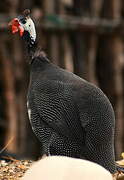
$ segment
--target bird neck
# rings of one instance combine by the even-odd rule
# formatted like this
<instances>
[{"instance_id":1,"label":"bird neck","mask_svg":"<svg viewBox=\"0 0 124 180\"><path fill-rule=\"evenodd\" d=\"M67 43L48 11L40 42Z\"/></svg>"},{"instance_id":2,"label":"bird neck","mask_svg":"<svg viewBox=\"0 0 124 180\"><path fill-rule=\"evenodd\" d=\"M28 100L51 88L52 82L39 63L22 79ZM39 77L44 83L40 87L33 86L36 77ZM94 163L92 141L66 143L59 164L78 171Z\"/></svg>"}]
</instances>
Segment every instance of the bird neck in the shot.
<instances>
[{"instance_id":1,"label":"bird neck","mask_svg":"<svg viewBox=\"0 0 124 180\"><path fill-rule=\"evenodd\" d=\"M46 54L45 54L43 50L42 52L42 49L37 47L37 42L33 40L30 36L30 34L26 31L25 30L23 37L22 37L25 42L27 50L29 57L29 64L31 64L35 61L33 60L40 60L40 61L48 63L49 61L47 58Z\"/></svg>"},{"instance_id":2,"label":"bird neck","mask_svg":"<svg viewBox=\"0 0 124 180\"><path fill-rule=\"evenodd\" d=\"M35 53L37 49L37 43L34 41L30 41L27 45L27 47L28 53L31 59L33 59Z\"/></svg>"},{"instance_id":3,"label":"bird neck","mask_svg":"<svg viewBox=\"0 0 124 180\"><path fill-rule=\"evenodd\" d=\"M30 71L32 76L32 72L34 77L34 73L36 75L37 73L38 75L40 71L40 73L43 71L48 68L48 65L49 67L51 63L49 61L46 57L42 56L35 56L32 60L30 64Z\"/></svg>"},{"instance_id":4,"label":"bird neck","mask_svg":"<svg viewBox=\"0 0 124 180\"><path fill-rule=\"evenodd\" d=\"M30 58L32 59L35 53L37 48L37 44L36 41L33 40L33 37L32 39L29 33L30 32L25 31L23 37L22 38L25 42L27 51Z\"/></svg>"}]
</instances>

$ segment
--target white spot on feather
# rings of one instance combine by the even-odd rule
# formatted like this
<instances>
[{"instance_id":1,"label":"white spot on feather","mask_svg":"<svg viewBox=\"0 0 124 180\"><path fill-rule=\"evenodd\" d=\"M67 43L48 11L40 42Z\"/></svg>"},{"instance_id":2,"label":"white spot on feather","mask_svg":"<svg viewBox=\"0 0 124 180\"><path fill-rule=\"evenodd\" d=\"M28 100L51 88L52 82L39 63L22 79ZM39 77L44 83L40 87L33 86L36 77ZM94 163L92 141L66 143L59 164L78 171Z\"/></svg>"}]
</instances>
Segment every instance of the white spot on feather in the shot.
<instances>
[{"instance_id":1,"label":"white spot on feather","mask_svg":"<svg viewBox=\"0 0 124 180\"><path fill-rule=\"evenodd\" d=\"M29 102L27 100L27 104L28 114L29 120L31 120L31 109L29 107Z\"/></svg>"}]
</instances>

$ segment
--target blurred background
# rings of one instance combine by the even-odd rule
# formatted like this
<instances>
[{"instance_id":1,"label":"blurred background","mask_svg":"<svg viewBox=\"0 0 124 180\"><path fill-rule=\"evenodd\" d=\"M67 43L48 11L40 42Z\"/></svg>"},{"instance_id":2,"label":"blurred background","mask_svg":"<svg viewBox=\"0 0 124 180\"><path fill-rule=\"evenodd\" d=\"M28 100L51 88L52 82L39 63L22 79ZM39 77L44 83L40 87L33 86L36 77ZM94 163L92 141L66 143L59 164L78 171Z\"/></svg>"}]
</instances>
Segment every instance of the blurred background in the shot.
<instances>
[{"instance_id":1,"label":"blurred background","mask_svg":"<svg viewBox=\"0 0 124 180\"><path fill-rule=\"evenodd\" d=\"M33 134L30 125L27 114L26 103L26 96L28 87L30 66L27 62L28 58L22 42L18 34L12 35L8 27L9 20L18 15L26 8L31 9L32 15L37 27L37 39L39 44L45 51L51 61L60 66L99 86L108 97L112 104L115 112L116 120L115 145L116 153L116 159L121 159L120 155L124 150L124 68L124 6L124 0L29 0L5 0L0 2L0 157L8 155L18 158L37 158L39 155L39 145L36 138Z\"/></svg>"}]
</instances>

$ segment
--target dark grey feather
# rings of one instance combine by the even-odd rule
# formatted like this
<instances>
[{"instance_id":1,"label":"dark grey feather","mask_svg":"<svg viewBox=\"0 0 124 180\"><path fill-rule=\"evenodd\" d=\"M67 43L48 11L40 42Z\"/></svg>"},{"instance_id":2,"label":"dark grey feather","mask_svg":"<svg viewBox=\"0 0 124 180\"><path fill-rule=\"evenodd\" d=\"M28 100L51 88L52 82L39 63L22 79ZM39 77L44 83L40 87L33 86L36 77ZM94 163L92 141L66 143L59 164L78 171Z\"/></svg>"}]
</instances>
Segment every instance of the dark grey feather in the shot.
<instances>
[{"instance_id":1,"label":"dark grey feather","mask_svg":"<svg viewBox=\"0 0 124 180\"><path fill-rule=\"evenodd\" d=\"M80 78L72 73L66 71L56 66L51 63L44 57L40 56L41 57L35 57L31 66L31 73L29 89L28 96L28 107L31 111L31 117L30 119L33 130L40 142L42 147L42 151L41 154L52 155L61 155L79 158L87 159L97 163L101 165L107 169L112 173L116 172L116 168L114 156L114 127L115 119L113 109L108 99L101 90L88 82Z\"/></svg>"}]
</instances>

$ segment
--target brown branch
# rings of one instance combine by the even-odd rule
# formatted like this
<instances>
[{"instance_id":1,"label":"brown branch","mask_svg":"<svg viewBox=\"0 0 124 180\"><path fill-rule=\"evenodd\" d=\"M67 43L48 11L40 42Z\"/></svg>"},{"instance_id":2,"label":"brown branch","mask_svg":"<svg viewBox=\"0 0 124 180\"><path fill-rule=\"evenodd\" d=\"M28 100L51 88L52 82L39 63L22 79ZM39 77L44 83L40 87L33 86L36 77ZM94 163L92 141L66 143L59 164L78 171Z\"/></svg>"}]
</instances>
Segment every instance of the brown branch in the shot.
<instances>
[{"instance_id":1,"label":"brown branch","mask_svg":"<svg viewBox=\"0 0 124 180\"><path fill-rule=\"evenodd\" d=\"M11 138L8 142L2 149L1 151L0 149L0 154L3 153L12 142L14 138L15 137L11 137Z\"/></svg>"}]
</instances>

